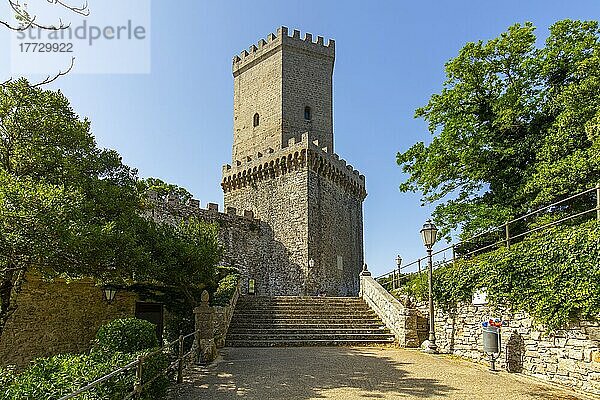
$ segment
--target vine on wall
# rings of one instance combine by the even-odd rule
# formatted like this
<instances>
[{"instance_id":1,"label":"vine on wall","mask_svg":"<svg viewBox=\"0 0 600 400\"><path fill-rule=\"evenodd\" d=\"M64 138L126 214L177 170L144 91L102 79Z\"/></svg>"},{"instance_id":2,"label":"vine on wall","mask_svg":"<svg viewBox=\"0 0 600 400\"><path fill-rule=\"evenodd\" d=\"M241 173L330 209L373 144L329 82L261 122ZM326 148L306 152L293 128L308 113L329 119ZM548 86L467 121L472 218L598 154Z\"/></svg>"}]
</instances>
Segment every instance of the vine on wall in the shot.
<instances>
[{"instance_id":1,"label":"vine on wall","mask_svg":"<svg viewBox=\"0 0 600 400\"><path fill-rule=\"evenodd\" d=\"M507 305L516 310L525 311L550 331L560 329L577 320L597 321L600 317L600 223L591 221L575 226L562 226L541 231L508 248L503 248L465 260L458 260L453 264L440 267L434 271L434 297L440 306L447 309L454 308L458 303L471 301L474 290L486 287L488 299L492 305ZM419 300L427 299L427 274L414 274L394 294L407 294Z\"/></svg>"}]
</instances>

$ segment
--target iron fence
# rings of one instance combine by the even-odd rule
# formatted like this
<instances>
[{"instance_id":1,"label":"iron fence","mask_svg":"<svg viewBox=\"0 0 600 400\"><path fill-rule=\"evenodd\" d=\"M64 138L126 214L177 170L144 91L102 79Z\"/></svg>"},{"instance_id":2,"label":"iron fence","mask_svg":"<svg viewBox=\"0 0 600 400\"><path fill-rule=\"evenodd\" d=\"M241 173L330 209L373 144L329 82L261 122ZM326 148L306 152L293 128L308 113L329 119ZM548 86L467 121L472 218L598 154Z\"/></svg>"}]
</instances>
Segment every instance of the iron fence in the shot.
<instances>
[{"instance_id":1,"label":"iron fence","mask_svg":"<svg viewBox=\"0 0 600 400\"><path fill-rule=\"evenodd\" d=\"M514 243L535 232L573 220L584 217L594 212L596 213L596 219L600 221L600 183L594 187L586 190L525 214L463 240L449 245L432 253L432 257L439 258L432 263L434 268L454 262L460 258L468 258L480 253L502 246L509 248ZM397 288L407 279L406 275L424 272L427 268L427 255L410 263L376 277L377 281L388 290ZM581 210L577 209L573 210L568 207L569 203L580 199L586 204L585 197L595 192L596 207ZM551 221L547 222L542 221L538 226L532 226L531 219L545 216ZM520 225L525 230L516 232L512 229ZM490 241L490 236L498 238L498 232L502 238ZM446 258L446 253L450 253L450 257ZM565 216L564 212L572 212Z\"/></svg>"},{"instance_id":2,"label":"iron fence","mask_svg":"<svg viewBox=\"0 0 600 400\"><path fill-rule=\"evenodd\" d=\"M129 363L91 382L72 393L59 398L59 400L65 400L72 399L99 386L105 382L111 379L126 373L131 370L135 370L135 376L132 391L125 395L124 400L139 398L144 389L158 378L167 374L171 371L177 371L177 383L183 383L183 371L185 367L185 363L196 350L196 346L192 345L190 350L184 354L184 347L186 339L196 335L199 331L199 329L187 335L180 335L179 338L162 346L162 347L149 353L138 356L136 360ZM177 344L177 358L165 368L149 379L143 382L142 375L144 368L144 362L153 356L161 353L170 352L174 349Z\"/></svg>"}]
</instances>

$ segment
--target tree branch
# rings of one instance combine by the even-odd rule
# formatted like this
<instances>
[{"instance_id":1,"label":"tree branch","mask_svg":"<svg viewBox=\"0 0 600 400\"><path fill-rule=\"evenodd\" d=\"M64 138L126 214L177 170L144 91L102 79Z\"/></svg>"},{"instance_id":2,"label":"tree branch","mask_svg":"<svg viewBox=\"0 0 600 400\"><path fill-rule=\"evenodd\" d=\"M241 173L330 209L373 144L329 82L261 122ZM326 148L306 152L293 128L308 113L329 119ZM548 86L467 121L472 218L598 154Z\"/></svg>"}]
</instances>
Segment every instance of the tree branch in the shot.
<instances>
[{"instance_id":1,"label":"tree branch","mask_svg":"<svg viewBox=\"0 0 600 400\"><path fill-rule=\"evenodd\" d=\"M38 83L29 86L33 87L37 87L48 84L53 82L62 76L66 75L73 69L74 65L75 57L72 57L70 65L67 70L63 71L58 70L60 71L58 73L53 76L48 76L42 81Z\"/></svg>"},{"instance_id":2,"label":"tree branch","mask_svg":"<svg viewBox=\"0 0 600 400\"><path fill-rule=\"evenodd\" d=\"M10 30L17 31L23 31L33 27L46 30L61 30L69 28L71 24L65 25L60 18L58 26L54 25L45 25L37 23L36 20L37 16L32 16L25 10L26 4L21 5L18 0L7 0L8 4L15 14L16 18L21 23L17 26L13 25L6 21L0 19L0 24ZM61 0L47 0L48 3L59 6L73 13L86 17L90 15L90 11L86 0L81 6L73 6Z\"/></svg>"}]
</instances>

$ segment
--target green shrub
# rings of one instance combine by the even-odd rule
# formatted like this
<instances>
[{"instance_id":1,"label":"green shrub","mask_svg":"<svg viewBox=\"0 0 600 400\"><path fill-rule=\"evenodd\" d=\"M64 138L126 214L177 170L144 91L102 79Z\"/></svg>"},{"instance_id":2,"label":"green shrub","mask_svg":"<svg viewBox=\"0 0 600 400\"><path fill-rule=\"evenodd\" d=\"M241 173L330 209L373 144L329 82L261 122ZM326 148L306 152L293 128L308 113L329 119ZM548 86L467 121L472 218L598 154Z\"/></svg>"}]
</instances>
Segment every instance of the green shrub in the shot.
<instances>
[{"instance_id":1,"label":"green shrub","mask_svg":"<svg viewBox=\"0 0 600 400\"><path fill-rule=\"evenodd\" d=\"M145 321L134 319L123 319L110 322L99 329L93 351L89 354L66 354L34 360L31 365L18 375L6 369L0 369L0 399L22 400L29 399L54 399L73 392L86 384L103 376L121 367L154 350L157 345L154 325ZM159 375L143 392L141 398L147 400L164 398L172 376L162 374L169 364L169 357L162 352L144 359L142 371L142 382L147 382ZM95 388L79 396L79 400L121 399L133 390L135 368L114 377Z\"/></svg>"},{"instance_id":2,"label":"green shrub","mask_svg":"<svg viewBox=\"0 0 600 400\"><path fill-rule=\"evenodd\" d=\"M509 305L514 309L525 311L550 331L563 328L575 320L597 320L600 316L600 291L598 287L600 280L600 224L594 220L577 226L564 226L543 230L508 248L501 248L466 260L460 259L453 263L434 270L434 297L442 307L451 308L462 302L470 302L473 291L485 286L490 304ZM427 274L414 275L399 291L413 296L419 300L427 298Z\"/></svg>"},{"instance_id":3,"label":"green shrub","mask_svg":"<svg viewBox=\"0 0 600 400\"><path fill-rule=\"evenodd\" d=\"M109 359L101 361L96 357L84 354L76 355L66 354L45 358L39 358L33 361L32 365L19 374L11 375L10 371L5 376L12 376L8 379L0 378L2 382L0 389L0 399L22 400L29 399L55 399L75 391L91 381L95 380L135 360L138 355L144 353L114 353ZM135 370L132 369L109 380L77 397L81 400L122 399L133 390ZM143 368L143 383L148 381L166 368L169 360L165 354L157 354L144 361ZM157 399L164 398L171 377L161 376L147 387L142 394L141 399Z\"/></svg>"},{"instance_id":4,"label":"green shrub","mask_svg":"<svg viewBox=\"0 0 600 400\"><path fill-rule=\"evenodd\" d=\"M241 275L238 273L228 275L220 280L216 291L213 296L211 304L214 306L224 306L228 305L232 298L235 292Z\"/></svg>"},{"instance_id":5,"label":"green shrub","mask_svg":"<svg viewBox=\"0 0 600 400\"><path fill-rule=\"evenodd\" d=\"M94 350L104 353L120 352L127 353L133 353L152 348L158 347L158 341L156 335L156 328L154 324L144 320L133 318L127 318L114 320L100 327L96 335Z\"/></svg>"}]
</instances>

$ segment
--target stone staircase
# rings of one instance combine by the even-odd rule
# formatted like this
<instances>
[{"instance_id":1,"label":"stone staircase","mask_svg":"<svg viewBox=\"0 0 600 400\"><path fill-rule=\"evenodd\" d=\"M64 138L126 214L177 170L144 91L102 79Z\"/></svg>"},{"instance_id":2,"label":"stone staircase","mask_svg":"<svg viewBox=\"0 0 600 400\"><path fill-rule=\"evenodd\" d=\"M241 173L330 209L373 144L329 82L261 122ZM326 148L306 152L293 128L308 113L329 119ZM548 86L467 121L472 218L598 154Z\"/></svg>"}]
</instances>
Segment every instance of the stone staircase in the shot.
<instances>
[{"instance_id":1,"label":"stone staircase","mask_svg":"<svg viewBox=\"0 0 600 400\"><path fill-rule=\"evenodd\" d=\"M226 339L226 346L233 347L307 346L365 345L384 344L394 343L394 337L377 316L361 298L335 297L260 297L247 295L240 297L235 308Z\"/></svg>"}]
</instances>

